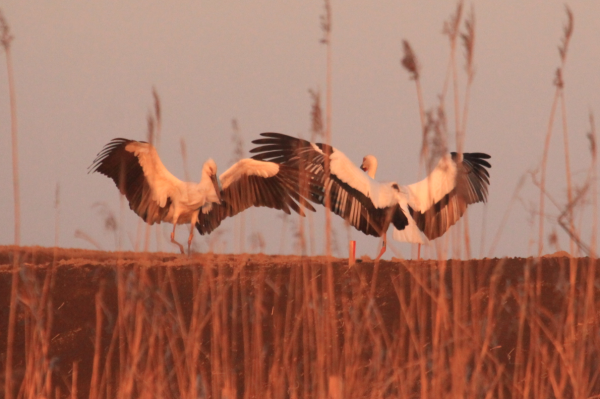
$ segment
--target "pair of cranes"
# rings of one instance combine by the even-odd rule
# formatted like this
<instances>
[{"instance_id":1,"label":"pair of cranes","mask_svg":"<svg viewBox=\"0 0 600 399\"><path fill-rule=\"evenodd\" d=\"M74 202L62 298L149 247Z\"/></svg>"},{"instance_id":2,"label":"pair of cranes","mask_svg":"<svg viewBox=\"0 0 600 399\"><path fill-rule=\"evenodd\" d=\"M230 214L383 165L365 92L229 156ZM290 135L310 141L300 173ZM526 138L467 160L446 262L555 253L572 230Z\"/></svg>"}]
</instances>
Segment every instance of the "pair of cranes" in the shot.
<instances>
[{"instance_id":1,"label":"pair of cranes","mask_svg":"<svg viewBox=\"0 0 600 399\"><path fill-rule=\"evenodd\" d=\"M365 234L383 238L382 247L376 259L380 259L386 249L387 231L393 224L393 239L400 241L424 244L444 234L464 213L468 205L487 200L489 181L489 155L482 153L445 154L424 180L403 187L394 182L379 182L375 180L377 161L373 155L365 156L360 168L353 163L340 151L326 144L316 143L278 133L262 133L263 138L252 141L259 146L251 150L254 156L236 163L218 177L215 163L211 158L204 162L200 183L183 182L170 173L162 163L155 148L149 143L119 138L112 139L100 152L90 167L90 172L98 172L111 178L128 201L131 209L148 224L167 222L174 224L170 239L184 254L184 247L174 239L177 224L191 224L188 242L189 253L195 227L201 235L208 234L218 227L223 219L233 216L252 206L262 206L284 211L289 214L293 211L303 216L305 209L316 211L311 203L323 205Z\"/></svg>"}]
</instances>

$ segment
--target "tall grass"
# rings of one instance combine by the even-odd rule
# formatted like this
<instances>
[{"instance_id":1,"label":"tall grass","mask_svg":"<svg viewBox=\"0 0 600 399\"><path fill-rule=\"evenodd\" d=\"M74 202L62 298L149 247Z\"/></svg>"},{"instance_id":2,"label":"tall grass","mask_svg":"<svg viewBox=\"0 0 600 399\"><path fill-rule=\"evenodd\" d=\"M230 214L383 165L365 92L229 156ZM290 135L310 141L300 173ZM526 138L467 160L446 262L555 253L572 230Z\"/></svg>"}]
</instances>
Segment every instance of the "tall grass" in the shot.
<instances>
[{"instance_id":1,"label":"tall grass","mask_svg":"<svg viewBox=\"0 0 600 399\"><path fill-rule=\"evenodd\" d=\"M68 266L27 267L22 286L18 333L24 339L22 379L17 380L15 394L21 398L68 396L77 388L79 397L243 398L264 397L278 398L517 397L587 398L600 392L597 365L600 355L598 308L600 298L595 291L597 260L580 259L575 293L562 283L568 280L569 259L521 260L450 261L442 272L437 262L382 262L376 292L371 292L372 263L359 263L348 269L345 261L334 261L335 317L333 323L328 312L327 261L307 258L249 258L245 260L211 255L181 258L169 267L162 264L164 255L124 256L89 253L83 256L96 266L96 277L85 285L86 313L69 313L83 319L79 325L90 335L78 356L59 361L52 347L78 329L53 325L53 316L67 295L52 288L86 274L85 269ZM540 298L525 274L535 275L538 268L544 268L545 283ZM571 300L578 304L572 316L568 314ZM73 256L60 249L58 259ZM78 306L67 301L66 312Z\"/></svg>"},{"instance_id":2,"label":"tall grass","mask_svg":"<svg viewBox=\"0 0 600 399\"><path fill-rule=\"evenodd\" d=\"M231 122L232 132L231 141L234 147L233 154L230 164L234 164L244 158L244 143L237 119L233 118ZM245 212L243 212L235 218L234 225L234 243L237 243L237 253L245 253L245 248L246 234L245 230L246 221Z\"/></svg>"},{"instance_id":3,"label":"tall grass","mask_svg":"<svg viewBox=\"0 0 600 399\"><path fill-rule=\"evenodd\" d=\"M327 322L324 322L322 326L324 334L323 337L325 341L325 352L328 354L325 366L328 379L332 379L337 380L338 376L339 359L337 353L334 349L338 346L338 330L337 326L335 305L336 299L334 287L334 278L333 265L331 261L332 247L331 203L330 190L325 190L325 212L326 254L328 261L326 272L327 279L323 288L323 298L322 309L326 311L327 315ZM324 0L325 11L321 18L321 28L323 33L323 37L321 41L326 47L326 85L325 130L325 143L329 146L326 152L330 150L332 131L332 85L333 81L332 72L332 9L330 0ZM325 171L324 180L329 179L330 168L329 161L329 156L326 156L324 165Z\"/></svg>"},{"instance_id":4,"label":"tall grass","mask_svg":"<svg viewBox=\"0 0 600 399\"><path fill-rule=\"evenodd\" d=\"M329 147L331 144L332 124L332 32L332 12L330 0L324 0L324 13L321 17L321 28L323 36L320 42L326 46L326 98L325 115L324 132L325 142ZM329 258L332 252L331 233L332 232L330 207L331 201L329 190L325 190L325 225L326 239L326 254ZM330 171L329 164L329 157L325 157L324 162L325 174L324 178L328 180Z\"/></svg>"},{"instance_id":5,"label":"tall grass","mask_svg":"<svg viewBox=\"0 0 600 399\"><path fill-rule=\"evenodd\" d=\"M13 178L14 214L14 239L15 245L20 245L20 239L21 235L20 228L20 198L18 160L18 128L15 81L12 59L11 45L14 38L11 33L10 28L1 10L0 11L0 43L5 51L10 105L11 137Z\"/></svg>"},{"instance_id":6,"label":"tall grass","mask_svg":"<svg viewBox=\"0 0 600 399\"><path fill-rule=\"evenodd\" d=\"M147 139L149 143L156 147L158 152L159 148L162 128L162 116L160 98L155 87L152 87L152 93L154 102L152 110L149 111L147 117ZM150 247L150 237L152 226L146 223L145 225L144 246L144 252L148 251ZM156 244L157 250L161 247L161 225L154 226L156 237ZM184 169L186 179L188 182L187 170L187 166L184 149L183 149ZM143 223L141 219L138 224L139 231ZM136 238L136 248L139 242ZM184 148L183 142L181 147Z\"/></svg>"},{"instance_id":7,"label":"tall grass","mask_svg":"<svg viewBox=\"0 0 600 399\"><path fill-rule=\"evenodd\" d=\"M20 246L21 231L20 214L20 199L18 149L18 131L16 97L16 93L11 48L11 43L14 38L11 33L10 28L1 10L0 11L0 42L5 51L10 104L11 126L11 136L13 183L14 219L14 243L16 248ZM15 308L17 299L18 281L19 283L17 274L20 267L20 256L17 248L13 256L13 263L10 303L5 372L6 376L4 394L7 399L12 398L12 372L13 356L15 313Z\"/></svg>"},{"instance_id":8,"label":"tall grass","mask_svg":"<svg viewBox=\"0 0 600 399\"><path fill-rule=\"evenodd\" d=\"M539 219L538 256L542 255L544 239L544 221L545 199L547 195L545 190L546 174L546 169L548 156L555 116L557 105L561 103L562 116L563 122L564 146L566 164L565 165L567 177L567 192L569 204L572 202L572 190L570 166L568 148L568 134L566 118L566 108L564 96L564 70L566 65L568 48L573 31L573 25L574 21L572 12L566 6L566 11L568 19L567 24L563 29L563 35L559 48L559 52L561 64L556 70L554 82L555 88L555 93L551 107L547 131L544 146L541 165L541 175L539 184L540 192L539 207L540 205ZM573 245L571 241L571 253L575 256Z\"/></svg>"}]
</instances>

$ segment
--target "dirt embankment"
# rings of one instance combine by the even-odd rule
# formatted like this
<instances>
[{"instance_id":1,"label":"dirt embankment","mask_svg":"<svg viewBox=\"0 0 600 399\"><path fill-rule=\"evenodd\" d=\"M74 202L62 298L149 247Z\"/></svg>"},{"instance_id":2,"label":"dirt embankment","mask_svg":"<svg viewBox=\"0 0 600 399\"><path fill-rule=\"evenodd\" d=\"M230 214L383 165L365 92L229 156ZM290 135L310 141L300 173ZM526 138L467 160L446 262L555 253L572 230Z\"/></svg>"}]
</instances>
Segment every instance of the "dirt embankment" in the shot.
<instances>
[{"instance_id":1,"label":"dirt embankment","mask_svg":"<svg viewBox=\"0 0 600 399\"><path fill-rule=\"evenodd\" d=\"M371 378L369 384L388 378L385 368L414 361L424 344L431 361L436 359L435 351L447 337L446 345L458 345L458 335L474 347L469 369L490 375L489 389L510 392L517 361L527 362L530 342L547 343L561 325L570 297L579 307L590 268L599 268L587 259L577 259L577 294L569 291L571 263L567 257L546 257L540 263L533 259L490 259L467 261L382 261L378 267L368 260L349 268L344 259L334 259L330 270L325 258L252 255L196 255L190 258L165 253L137 254L32 247L20 249L23 270L20 274L13 360L15 381L27 377L33 329L47 329L47 354L54 384L65 396L70 390L74 363L78 363L78 391L85 398L91 387L107 396L118 391L118 381L123 381L123 362L144 372L139 359L131 363L132 348L143 353L142 358L156 371L149 348L153 345L173 357L164 368L174 368L187 354L186 339L197 333L198 353L192 356L203 391L218 396L225 390L260 392L261 386L271 384L276 363L285 371L284 385L298 393L318 390L319 366L331 371L357 366L360 371L379 367L371 373L362 372L351 378ZM0 364L5 366L14 247L0 247ZM525 299L536 307L540 322L549 332L532 342L533 324L519 321ZM51 269L53 274L45 297L45 278ZM144 388L133 380L133 392L140 393ZM141 341L130 336L129 329L143 335ZM160 346L160 339L177 346ZM479 366L475 356L484 352ZM436 363L428 360L427 367L436 368ZM38 306L47 297L45 309ZM443 353L458 352L458 346ZM592 303L600 303L595 293ZM136 331L137 322L145 328ZM352 351L358 352L355 360L351 356ZM593 352L590 362L598 359ZM417 384L406 388L410 393ZM376 271L376 284L371 280Z\"/></svg>"}]
</instances>

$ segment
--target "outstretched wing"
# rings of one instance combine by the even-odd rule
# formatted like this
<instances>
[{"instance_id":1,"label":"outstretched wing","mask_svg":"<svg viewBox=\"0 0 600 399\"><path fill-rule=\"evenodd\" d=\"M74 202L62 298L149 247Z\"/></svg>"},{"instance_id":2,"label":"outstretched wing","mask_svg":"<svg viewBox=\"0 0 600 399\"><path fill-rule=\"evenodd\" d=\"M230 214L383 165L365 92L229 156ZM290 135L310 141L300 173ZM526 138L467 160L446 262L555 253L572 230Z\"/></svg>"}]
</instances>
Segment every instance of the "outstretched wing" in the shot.
<instances>
[{"instance_id":1,"label":"outstretched wing","mask_svg":"<svg viewBox=\"0 0 600 399\"><path fill-rule=\"evenodd\" d=\"M122 138L114 138L98 154L95 160L89 168L89 172L98 172L112 179L122 194L126 196L131 209L145 221L151 224L162 221L167 214L171 203L171 196L175 193L177 185L182 183L168 171L162 163L155 149L151 144Z\"/></svg>"},{"instance_id":2,"label":"outstretched wing","mask_svg":"<svg viewBox=\"0 0 600 399\"><path fill-rule=\"evenodd\" d=\"M393 186L380 184L372 179L352 162L340 151L326 144L320 143L315 143L278 133L262 133L263 139L254 140L253 143L260 145L251 150L254 159L264 160L287 165L300 170L307 170L315 174L318 182L316 186L321 192L313 199L326 207L326 192L329 192L330 200L329 209L346 220L354 227L366 234L379 237L383 234L391 222L399 229L403 229L407 225L407 220L396 199Z\"/></svg>"},{"instance_id":3,"label":"outstretched wing","mask_svg":"<svg viewBox=\"0 0 600 399\"><path fill-rule=\"evenodd\" d=\"M285 213L290 214L292 210L304 216L303 206L312 211L316 210L307 200L312 198L317 192L313 182L311 182L309 173L284 165L250 159L242 159L222 174L220 178L223 189L221 204L213 204L208 211L201 209L196 227L200 234L208 234L218 227L223 219L233 216L252 206L259 207L267 207L284 211Z\"/></svg>"},{"instance_id":4,"label":"outstretched wing","mask_svg":"<svg viewBox=\"0 0 600 399\"><path fill-rule=\"evenodd\" d=\"M457 153L452 152L441 159L435 169L422 181L403 187L408 197L409 210L418 227L430 240L441 236L462 217L468 205L479 202L485 202L487 198L489 182L489 174L487 168L491 168L490 162L485 161L491 157L483 153L462 153L462 160Z\"/></svg>"}]
</instances>

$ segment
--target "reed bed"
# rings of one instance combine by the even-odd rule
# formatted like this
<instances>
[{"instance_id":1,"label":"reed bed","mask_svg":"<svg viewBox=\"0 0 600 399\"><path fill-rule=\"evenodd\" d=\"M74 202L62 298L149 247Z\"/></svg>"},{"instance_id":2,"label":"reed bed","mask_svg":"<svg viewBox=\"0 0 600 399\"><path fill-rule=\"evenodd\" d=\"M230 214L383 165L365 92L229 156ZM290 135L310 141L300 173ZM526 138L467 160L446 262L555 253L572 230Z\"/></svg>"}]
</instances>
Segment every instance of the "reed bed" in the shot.
<instances>
[{"instance_id":1,"label":"reed bed","mask_svg":"<svg viewBox=\"0 0 600 399\"><path fill-rule=\"evenodd\" d=\"M24 251L17 313L13 397L168 398L266 398L523 397L588 398L600 392L597 364L600 360L599 295L594 286L600 282L596 269L600 264L588 258L577 259L576 289L569 289L571 258L561 257L459 261L407 261L381 262L372 291L373 262L362 262L349 269L345 260L333 260L334 298L330 296L325 270L330 264L325 258L205 255L186 260L170 254L135 255L82 251L78 255L68 251L36 248ZM3 252L2 287L8 287L11 250ZM4 309L10 300L6 289L0 301ZM0 344L6 345L4 317ZM329 312L328 303L334 303L334 319ZM542 281L535 280L541 268Z\"/></svg>"}]
</instances>

